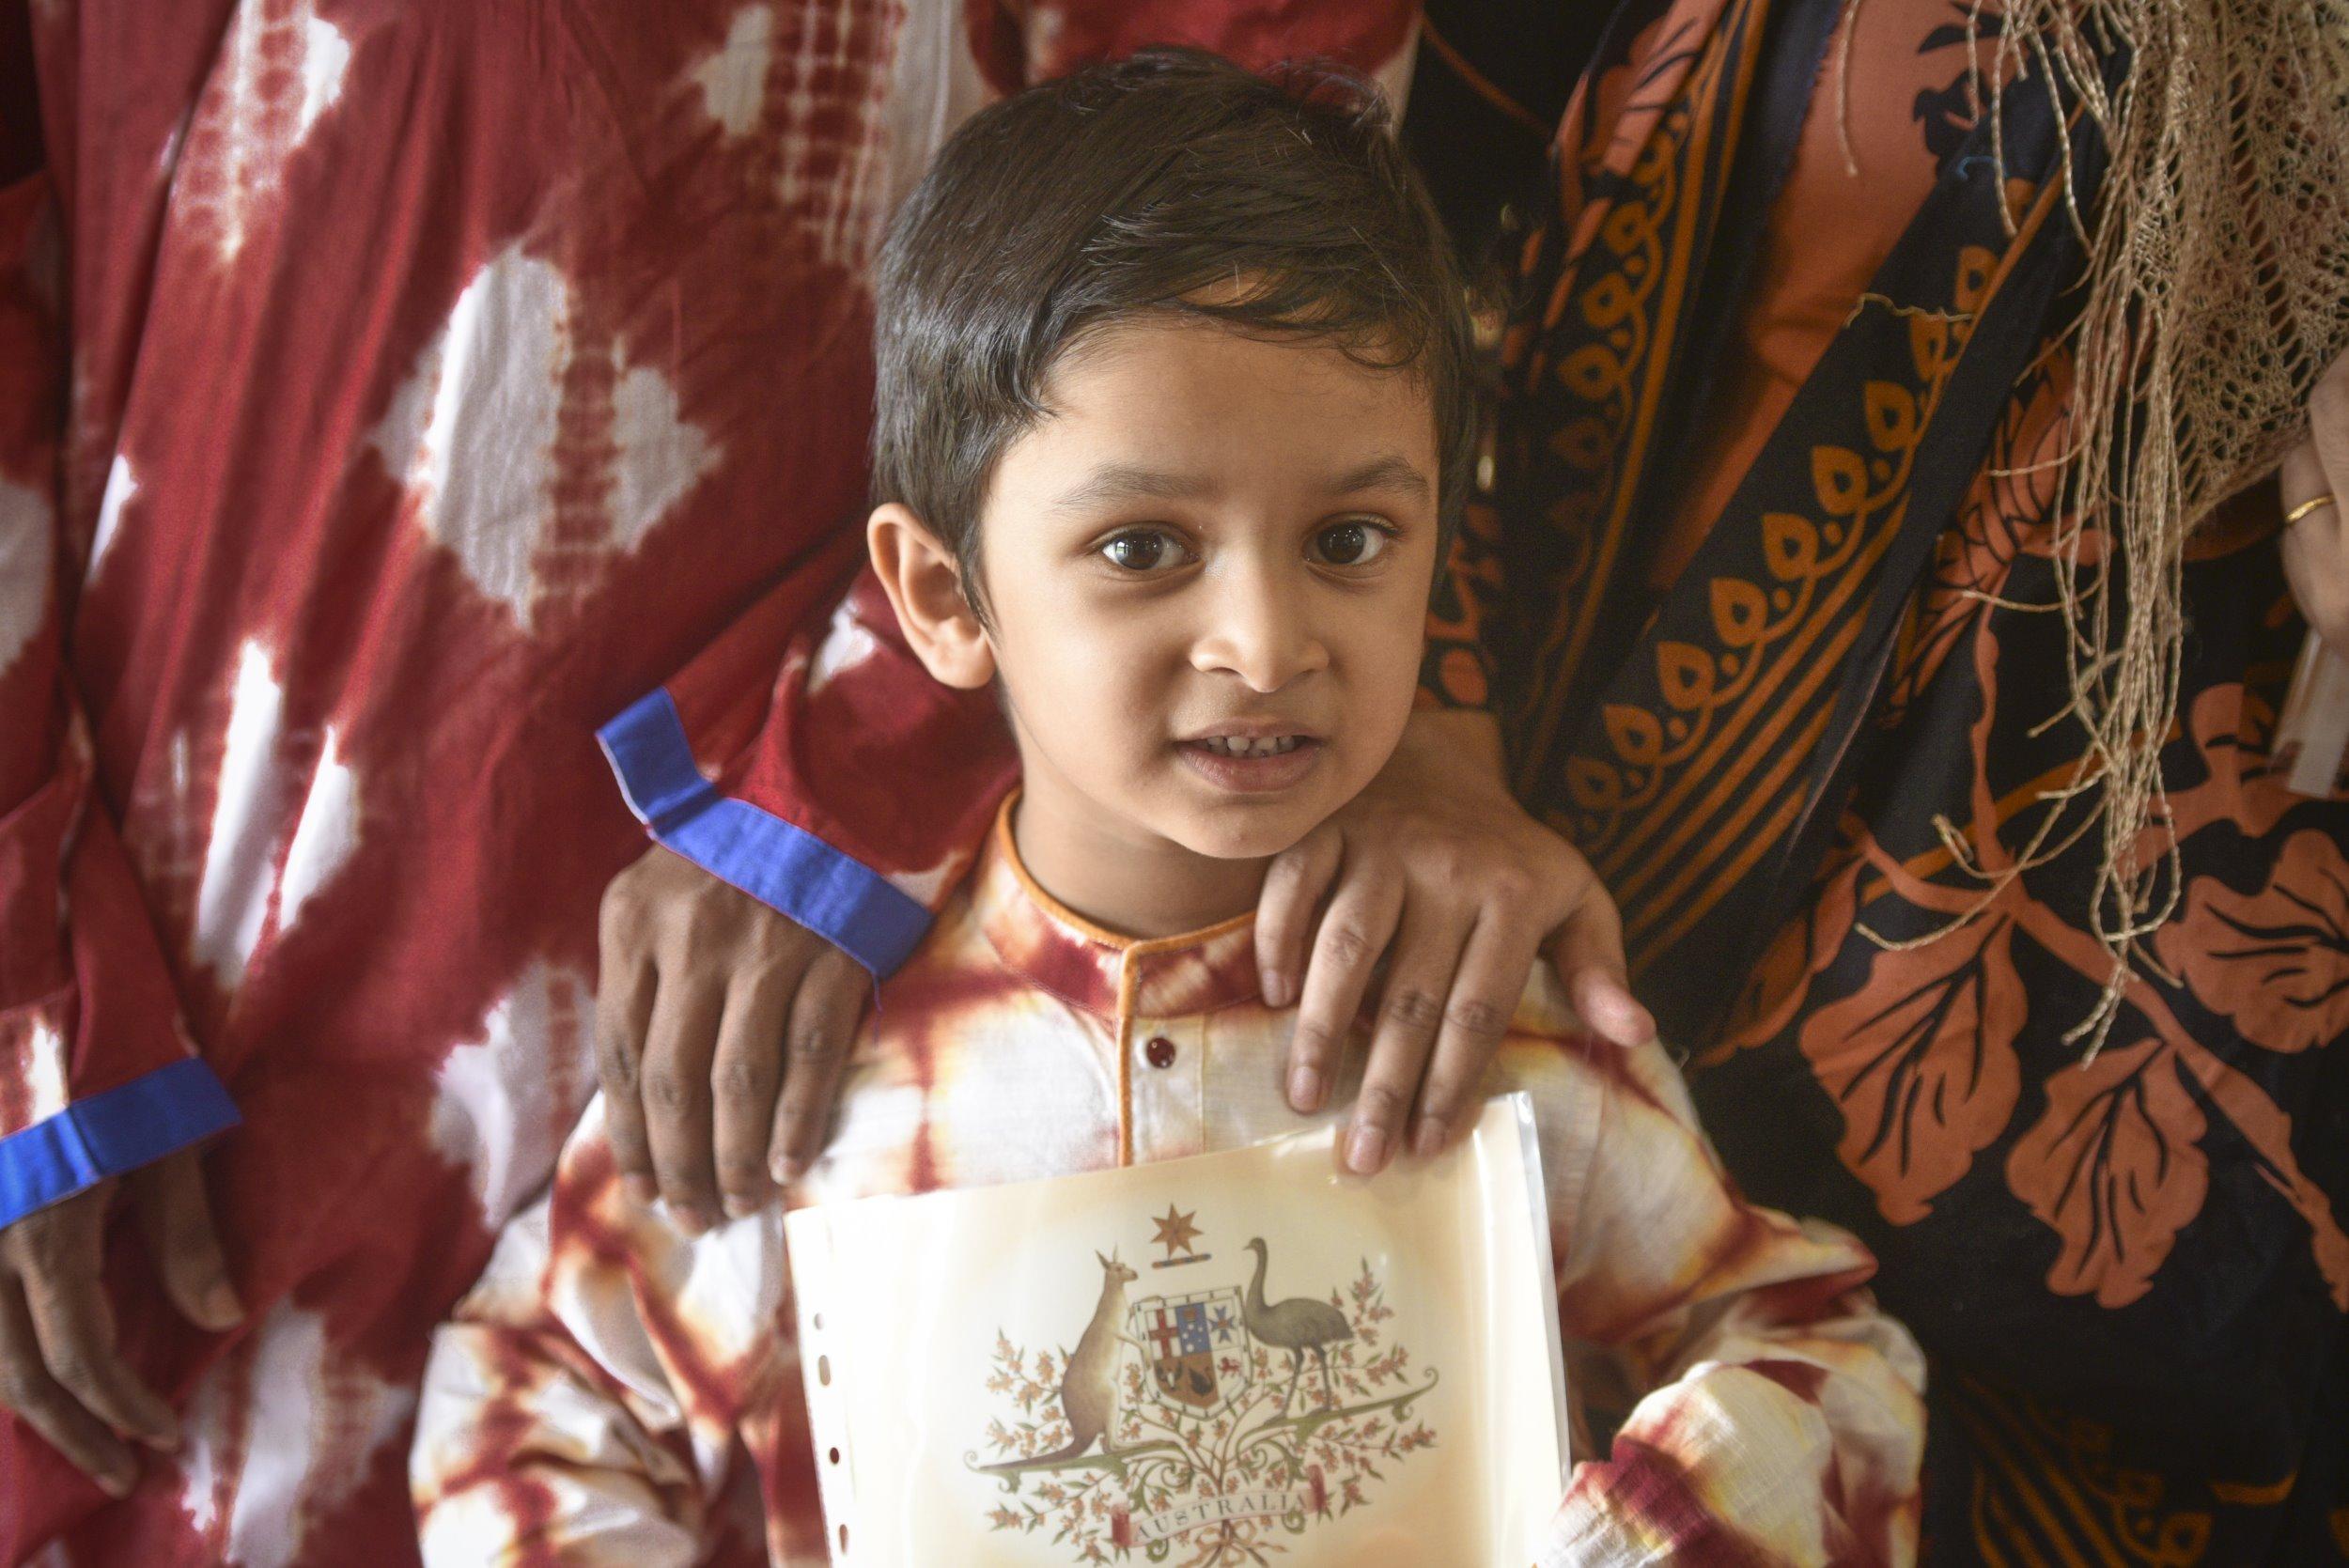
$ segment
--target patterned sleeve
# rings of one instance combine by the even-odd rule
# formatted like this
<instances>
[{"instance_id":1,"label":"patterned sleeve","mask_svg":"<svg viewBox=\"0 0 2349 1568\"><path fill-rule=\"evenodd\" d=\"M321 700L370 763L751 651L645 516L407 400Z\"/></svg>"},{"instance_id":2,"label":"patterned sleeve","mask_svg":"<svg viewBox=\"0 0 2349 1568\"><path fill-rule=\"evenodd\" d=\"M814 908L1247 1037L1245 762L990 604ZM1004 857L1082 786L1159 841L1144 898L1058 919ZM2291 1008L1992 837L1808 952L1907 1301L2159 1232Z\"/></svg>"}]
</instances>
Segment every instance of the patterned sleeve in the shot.
<instances>
[{"instance_id":1,"label":"patterned sleeve","mask_svg":"<svg viewBox=\"0 0 2349 1568\"><path fill-rule=\"evenodd\" d=\"M1659 1047L1591 1055L1591 1063L1609 1079L1600 1127L1561 1271L1561 1312L1568 1338L1605 1348L1600 1364L1577 1370L1584 1396L1616 1375L1628 1406L1606 1458L1578 1465L1541 1564L1909 1563L1915 1560L1923 1434L1923 1358L1905 1328L1878 1310L1865 1288L1875 1263L1858 1242L1834 1228L1757 1208L1737 1196L1698 1127L1683 1084Z\"/></svg>"},{"instance_id":2,"label":"patterned sleeve","mask_svg":"<svg viewBox=\"0 0 2349 1568\"><path fill-rule=\"evenodd\" d=\"M998 802L1016 778L1017 756L991 693L955 691L933 680L905 641L878 579L868 567L826 616L801 586L817 574L800 574L759 602L683 671L606 725L600 737L631 809L659 842L839 945L880 978L901 964L985 840ZM843 530L861 548L862 530Z\"/></svg>"},{"instance_id":3,"label":"patterned sleeve","mask_svg":"<svg viewBox=\"0 0 2349 1568\"><path fill-rule=\"evenodd\" d=\"M223 1085L188 1045L173 984L108 808L98 793L86 725L60 659L79 550L71 547L56 499L64 362L51 267L57 237L46 180L37 176L0 191L0 1226L224 1129L239 1119Z\"/></svg>"},{"instance_id":4,"label":"patterned sleeve","mask_svg":"<svg viewBox=\"0 0 2349 1568\"><path fill-rule=\"evenodd\" d=\"M780 1215L772 1212L693 1238L620 1192L597 1099L566 1147L550 1196L506 1226L487 1271L434 1338L424 1378L409 1475L428 1568L536 1562L656 1568L699 1562L714 1530L742 1421L753 1400L797 1381L784 1322L784 1253Z\"/></svg>"}]
</instances>

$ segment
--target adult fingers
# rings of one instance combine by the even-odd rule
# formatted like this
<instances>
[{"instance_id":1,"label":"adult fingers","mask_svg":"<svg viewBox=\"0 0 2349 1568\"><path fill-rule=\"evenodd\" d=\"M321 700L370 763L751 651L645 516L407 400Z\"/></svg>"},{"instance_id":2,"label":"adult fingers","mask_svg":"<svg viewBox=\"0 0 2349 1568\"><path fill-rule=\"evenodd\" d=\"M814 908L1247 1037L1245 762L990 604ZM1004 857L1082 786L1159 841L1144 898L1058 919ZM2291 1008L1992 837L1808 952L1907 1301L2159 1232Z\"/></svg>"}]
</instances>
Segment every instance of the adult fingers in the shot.
<instances>
[{"instance_id":1,"label":"adult fingers","mask_svg":"<svg viewBox=\"0 0 2349 1568\"><path fill-rule=\"evenodd\" d=\"M1471 1100L1505 1034L1538 955L1539 934L1521 923L1488 913L1480 917L1463 951L1421 1094L1421 1109L1412 1135L1413 1151L1423 1157L1440 1151L1470 1116Z\"/></svg>"},{"instance_id":2,"label":"adult fingers","mask_svg":"<svg viewBox=\"0 0 2349 1568\"><path fill-rule=\"evenodd\" d=\"M1358 1174L1376 1174L1402 1145L1404 1128L1444 1014L1446 999L1474 919L1471 911L1439 903L1423 890L1406 904L1379 997L1377 1018L1346 1144L1346 1164Z\"/></svg>"},{"instance_id":3,"label":"adult fingers","mask_svg":"<svg viewBox=\"0 0 2349 1568\"><path fill-rule=\"evenodd\" d=\"M605 1100L606 1136L626 1188L639 1203L650 1202L655 1193L652 1161L642 1101L642 1067L657 994L655 968L650 960L617 951L607 922L597 1005L597 1064Z\"/></svg>"},{"instance_id":4,"label":"adult fingers","mask_svg":"<svg viewBox=\"0 0 2349 1568\"><path fill-rule=\"evenodd\" d=\"M2311 439L2318 451L2324 470L2336 491L2349 483L2349 352L2344 352L2333 362L2312 389L2310 403ZM2341 498L2349 502L2349 493Z\"/></svg>"},{"instance_id":5,"label":"adult fingers","mask_svg":"<svg viewBox=\"0 0 2349 1568\"><path fill-rule=\"evenodd\" d=\"M2349 649L2349 582L2344 582L2343 561L2349 551L2349 523L2342 515L2349 506L2349 450L2329 466L2317 440L2302 441L2284 456L2280 471L2280 499L2288 514L2328 494L2341 498L2332 505L2316 505L2285 529L2280 543L2281 559L2295 601L2312 629L2337 650Z\"/></svg>"},{"instance_id":6,"label":"adult fingers","mask_svg":"<svg viewBox=\"0 0 2349 1568\"><path fill-rule=\"evenodd\" d=\"M784 1035L792 994L801 973L794 970L772 970L744 977L729 991L711 1067L714 1164L724 1213L738 1219L755 1211L772 1196L768 1159L770 1135L783 1076Z\"/></svg>"},{"instance_id":7,"label":"adult fingers","mask_svg":"<svg viewBox=\"0 0 2349 1568\"><path fill-rule=\"evenodd\" d=\"M791 1181L802 1174L820 1151L857 1027L871 992L867 972L842 950L828 946L810 967L794 1000L786 1036L788 1051L783 1094L770 1141L770 1155L777 1181Z\"/></svg>"},{"instance_id":8,"label":"adult fingers","mask_svg":"<svg viewBox=\"0 0 2349 1568\"><path fill-rule=\"evenodd\" d=\"M22 1419L60 1453L117 1499L127 1496L137 1477L137 1461L128 1447L74 1399L50 1374L23 1296L14 1278L0 1277L0 1403Z\"/></svg>"},{"instance_id":9,"label":"adult fingers","mask_svg":"<svg viewBox=\"0 0 2349 1568\"><path fill-rule=\"evenodd\" d=\"M132 1183L143 1231L167 1296L183 1315L197 1326L217 1332L233 1327L244 1317L244 1308L230 1281L224 1250L216 1230L200 1157L193 1148L164 1158L142 1171Z\"/></svg>"},{"instance_id":10,"label":"adult fingers","mask_svg":"<svg viewBox=\"0 0 2349 1568\"><path fill-rule=\"evenodd\" d=\"M1318 907L1341 863L1343 837L1326 823L1272 860L1268 867L1260 894L1254 938L1263 998L1268 1007L1285 1007L1296 1000Z\"/></svg>"},{"instance_id":11,"label":"adult fingers","mask_svg":"<svg viewBox=\"0 0 2349 1568\"><path fill-rule=\"evenodd\" d=\"M659 991L646 1046L642 1076L646 1135L660 1197L690 1230L707 1230L720 1215L711 1147L712 1119L711 1069L725 994L706 985L681 985L674 978Z\"/></svg>"},{"instance_id":12,"label":"adult fingers","mask_svg":"<svg viewBox=\"0 0 2349 1568\"><path fill-rule=\"evenodd\" d=\"M1305 976L1289 1054L1288 1098L1299 1112L1315 1111L1325 1102L1337 1071L1337 1062L1377 963L1396 928L1405 895L1399 877L1359 874L1342 878L1322 918Z\"/></svg>"},{"instance_id":13,"label":"adult fingers","mask_svg":"<svg viewBox=\"0 0 2349 1568\"><path fill-rule=\"evenodd\" d=\"M1655 1038L1654 1017L1635 1000L1629 989L1619 913L1606 891L1592 877L1550 944L1550 956L1584 1024L1610 1042L1630 1048Z\"/></svg>"},{"instance_id":14,"label":"adult fingers","mask_svg":"<svg viewBox=\"0 0 2349 1568\"><path fill-rule=\"evenodd\" d=\"M179 1442L179 1424L172 1411L120 1358L113 1312L101 1283L98 1232L87 1231L87 1249L51 1260L51 1266L19 1273L24 1305L49 1374L69 1397L118 1434L159 1448L175 1449Z\"/></svg>"}]
</instances>

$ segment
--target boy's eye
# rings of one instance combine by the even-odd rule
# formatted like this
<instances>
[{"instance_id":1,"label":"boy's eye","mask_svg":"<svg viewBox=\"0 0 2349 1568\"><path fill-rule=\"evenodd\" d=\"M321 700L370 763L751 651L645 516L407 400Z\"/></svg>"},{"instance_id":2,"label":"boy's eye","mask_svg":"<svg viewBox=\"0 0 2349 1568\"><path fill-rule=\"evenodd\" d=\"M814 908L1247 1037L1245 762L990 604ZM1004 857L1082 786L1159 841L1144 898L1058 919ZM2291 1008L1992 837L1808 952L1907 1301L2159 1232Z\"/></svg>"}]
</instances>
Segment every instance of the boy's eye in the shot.
<instances>
[{"instance_id":1,"label":"boy's eye","mask_svg":"<svg viewBox=\"0 0 2349 1568\"><path fill-rule=\"evenodd\" d=\"M1178 541L1163 532L1153 530L1133 530L1116 535L1099 547L1098 552L1121 570L1141 573L1155 572L1184 564L1188 555Z\"/></svg>"},{"instance_id":2,"label":"boy's eye","mask_svg":"<svg viewBox=\"0 0 2349 1568\"><path fill-rule=\"evenodd\" d=\"M1350 521L1325 527L1316 534L1314 543L1315 553L1326 564L1347 567L1365 565L1377 558L1392 542L1387 532L1368 522Z\"/></svg>"}]
</instances>

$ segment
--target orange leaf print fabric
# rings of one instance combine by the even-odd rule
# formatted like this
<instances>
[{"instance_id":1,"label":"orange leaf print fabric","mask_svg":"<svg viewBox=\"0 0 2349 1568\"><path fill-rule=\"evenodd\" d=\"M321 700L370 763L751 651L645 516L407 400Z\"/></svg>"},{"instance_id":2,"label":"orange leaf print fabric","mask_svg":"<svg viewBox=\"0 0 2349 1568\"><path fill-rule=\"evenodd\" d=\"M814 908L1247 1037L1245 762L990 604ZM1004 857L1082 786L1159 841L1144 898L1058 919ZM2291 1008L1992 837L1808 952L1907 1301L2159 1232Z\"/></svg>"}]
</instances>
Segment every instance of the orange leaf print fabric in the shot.
<instances>
[{"instance_id":1,"label":"orange leaf print fabric","mask_svg":"<svg viewBox=\"0 0 2349 1568\"><path fill-rule=\"evenodd\" d=\"M2003 916L1986 918L1919 949L1884 951L1873 961L1868 980L1855 994L1813 1012L1800 1030L1800 1048L1843 1114L1844 1129L1839 1151L1846 1166L1873 1190L1881 1213L1893 1224L1914 1223L1931 1212L1931 1200L1967 1173L1976 1154L1999 1138L2012 1117L2019 1094L2019 1069L2013 1045L2025 1015L2025 999L2011 955L2012 922Z\"/></svg>"},{"instance_id":2,"label":"orange leaf print fabric","mask_svg":"<svg viewBox=\"0 0 2349 1568\"><path fill-rule=\"evenodd\" d=\"M2304 830L2284 842L2265 888L2246 897L2213 877L2199 877L2190 885L2184 916L2161 929L2156 947L2165 963L2183 977L2204 1007L2232 1019L2246 1039L2273 1051L2295 1053L2332 1043L2349 1032L2349 864L2328 833Z\"/></svg>"},{"instance_id":3,"label":"orange leaf print fabric","mask_svg":"<svg viewBox=\"0 0 2349 1568\"><path fill-rule=\"evenodd\" d=\"M2046 1080L2046 1113L2014 1145L2005 1169L2010 1187L2061 1239L2061 1250L2048 1276L2048 1288L2064 1296L2092 1294L2099 1306L2118 1309L2144 1296L2170 1251L2179 1230L2200 1211L2206 1197L2209 1167L2198 1144L2207 1122L2176 1070L2173 1048L2159 1039L2148 1039L2125 1048L2108 1048L2079 1068L2060 1070Z\"/></svg>"}]
</instances>

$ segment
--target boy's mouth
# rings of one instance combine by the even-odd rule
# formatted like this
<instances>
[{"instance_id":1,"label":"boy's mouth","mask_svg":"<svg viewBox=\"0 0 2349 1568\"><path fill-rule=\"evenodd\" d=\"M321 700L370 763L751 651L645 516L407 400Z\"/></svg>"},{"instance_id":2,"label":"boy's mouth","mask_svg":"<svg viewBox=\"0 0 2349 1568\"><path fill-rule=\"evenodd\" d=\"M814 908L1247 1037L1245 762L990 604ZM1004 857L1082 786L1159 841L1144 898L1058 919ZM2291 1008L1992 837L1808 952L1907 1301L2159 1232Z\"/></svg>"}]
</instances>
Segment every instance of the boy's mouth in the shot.
<instances>
[{"instance_id":1,"label":"boy's mouth","mask_svg":"<svg viewBox=\"0 0 2349 1568\"><path fill-rule=\"evenodd\" d=\"M1314 769L1327 743L1321 737L1295 731L1254 734L1223 733L1192 737L1177 742L1177 750L1193 771L1214 786L1239 793L1264 793L1291 788Z\"/></svg>"},{"instance_id":2,"label":"boy's mouth","mask_svg":"<svg viewBox=\"0 0 2349 1568\"><path fill-rule=\"evenodd\" d=\"M1191 742L1216 755L1234 757L1254 757L1284 754L1311 742L1310 737L1302 735L1288 735L1255 737L1231 736L1209 736Z\"/></svg>"}]
</instances>

